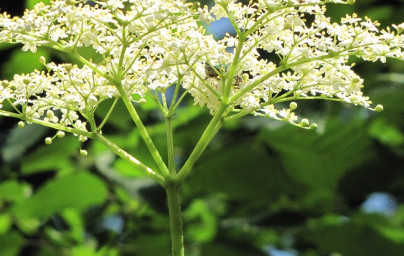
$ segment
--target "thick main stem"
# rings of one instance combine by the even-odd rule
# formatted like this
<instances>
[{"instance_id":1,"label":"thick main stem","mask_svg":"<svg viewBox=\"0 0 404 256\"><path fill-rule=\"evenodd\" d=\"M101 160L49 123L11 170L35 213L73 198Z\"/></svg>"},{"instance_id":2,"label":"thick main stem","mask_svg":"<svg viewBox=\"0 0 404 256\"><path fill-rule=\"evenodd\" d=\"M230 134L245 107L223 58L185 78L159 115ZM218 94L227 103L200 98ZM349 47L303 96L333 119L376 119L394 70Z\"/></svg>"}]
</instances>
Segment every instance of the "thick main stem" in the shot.
<instances>
[{"instance_id":1,"label":"thick main stem","mask_svg":"<svg viewBox=\"0 0 404 256\"><path fill-rule=\"evenodd\" d=\"M181 184L175 183L170 183L165 186L167 197L169 214L170 222L171 233L172 251L172 256L184 256L183 230L182 218L181 211L181 195L180 197L181 189Z\"/></svg>"}]
</instances>

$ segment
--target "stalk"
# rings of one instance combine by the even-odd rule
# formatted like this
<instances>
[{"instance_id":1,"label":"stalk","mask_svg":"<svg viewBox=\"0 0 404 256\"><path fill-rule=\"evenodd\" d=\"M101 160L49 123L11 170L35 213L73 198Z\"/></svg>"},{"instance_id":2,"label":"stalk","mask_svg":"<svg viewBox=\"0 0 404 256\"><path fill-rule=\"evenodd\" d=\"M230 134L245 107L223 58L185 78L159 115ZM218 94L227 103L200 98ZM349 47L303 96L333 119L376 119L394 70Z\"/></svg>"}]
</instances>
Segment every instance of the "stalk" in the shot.
<instances>
[{"instance_id":1,"label":"stalk","mask_svg":"<svg viewBox=\"0 0 404 256\"><path fill-rule=\"evenodd\" d=\"M171 235L172 249L172 256L184 256L183 230L182 218L181 211L181 183L170 183L166 184L165 188L167 196L169 214L170 222Z\"/></svg>"}]
</instances>

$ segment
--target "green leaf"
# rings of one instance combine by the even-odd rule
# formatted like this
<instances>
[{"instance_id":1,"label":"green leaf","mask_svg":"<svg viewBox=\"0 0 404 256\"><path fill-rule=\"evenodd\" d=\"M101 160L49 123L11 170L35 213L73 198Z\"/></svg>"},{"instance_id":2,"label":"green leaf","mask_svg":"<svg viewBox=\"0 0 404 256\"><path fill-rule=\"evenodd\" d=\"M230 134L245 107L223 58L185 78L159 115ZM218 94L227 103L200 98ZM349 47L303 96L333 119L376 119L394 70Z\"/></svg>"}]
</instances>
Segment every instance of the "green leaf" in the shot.
<instances>
[{"instance_id":1,"label":"green leaf","mask_svg":"<svg viewBox=\"0 0 404 256\"><path fill-rule=\"evenodd\" d=\"M22 246L24 241L22 237L16 232L11 232L9 233L4 235L0 235L0 240L1 256L17 256Z\"/></svg>"},{"instance_id":2,"label":"green leaf","mask_svg":"<svg viewBox=\"0 0 404 256\"><path fill-rule=\"evenodd\" d=\"M43 136L48 129L46 127L34 124L30 125L26 125L23 129L15 127L7 138L6 142L2 151L2 154L4 161L9 162L14 161L21 157L25 153L27 149L43 137Z\"/></svg>"},{"instance_id":3,"label":"green leaf","mask_svg":"<svg viewBox=\"0 0 404 256\"><path fill-rule=\"evenodd\" d=\"M0 203L5 200L11 202L18 202L22 201L26 198L31 195L31 191L30 187L26 184L23 184L18 182L14 180L9 180L0 184Z\"/></svg>"},{"instance_id":4,"label":"green leaf","mask_svg":"<svg viewBox=\"0 0 404 256\"><path fill-rule=\"evenodd\" d=\"M339 180L349 171L374 157L375 153L369 149L371 146L371 141L363 131L365 128L362 121L352 121L348 123L343 123L336 119L329 119L324 134L318 134L313 131L299 130L294 127L283 127L277 130L269 130L265 129L261 131L261 139L278 153L279 157L290 176L309 187L318 189L331 191L335 189Z\"/></svg>"},{"instance_id":5,"label":"green leaf","mask_svg":"<svg viewBox=\"0 0 404 256\"><path fill-rule=\"evenodd\" d=\"M0 214L0 235L4 235L10 228L12 224L11 216L8 214Z\"/></svg>"},{"instance_id":6,"label":"green leaf","mask_svg":"<svg viewBox=\"0 0 404 256\"><path fill-rule=\"evenodd\" d=\"M404 134L396 127L392 124L390 124L387 120L380 118L374 121L370 127L369 131L370 135L378 140L382 143L388 146L391 146L396 147L402 145L404 142Z\"/></svg>"},{"instance_id":7,"label":"green leaf","mask_svg":"<svg viewBox=\"0 0 404 256\"><path fill-rule=\"evenodd\" d=\"M345 256L358 256L381 255L401 255L404 250L403 236L403 232L398 229L391 228L385 219L380 216L363 214L359 214L350 219L340 217L341 220L345 219L344 221L329 223L321 219L310 222L310 230L302 234L306 239L311 240L309 243L315 242L316 246L327 255L332 252L337 252Z\"/></svg>"},{"instance_id":8,"label":"green leaf","mask_svg":"<svg viewBox=\"0 0 404 256\"><path fill-rule=\"evenodd\" d=\"M209 244L205 246L203 246L202 254L199 255L206 256L214 255L233 256L266 256L267 254L260 250L252 248L246 248L245 249L246 245L238 244Z\"/></svg>"},{"instance_id":9,"label":"green leaf","mask_svg":"<svg viewBox=\"0 0 404 256\"><path fill-rule=\"evenodd\" d=\"M82 172L80 173L63 177L53 180L44 185L41 189L30 198L13 207L11 212L21 219L44 218L49 217L64 210L69 208L84 209L88 208L90 206L102 203L105 199L107 194L107 189L105 184L100 179L89 173Z\"/></svg>"},{"instance_id":10,"label":"green leaf","mask_svg":"<svg viewBox=\"0 0 404 256\"><path fill-rule=\"evenodd\" d=\"M3 69L3 77L10 79L16 74L29 73L33 72L36 69L41 70L45 67L39 62L39 57L43 56L48 59L49 57L49 53L42 49L38 49L37 53L28 52L24 52L20 49L13 50L13 52L9 60L4 64Z\"/></svg>"},{"instance_id":11,"label":"green leaf","mask_svg":"<svg viewBox=\"0 0 404 256\"><path fill-rule=\"evenodd\" d=\"M217 230L217 221L216 216L212 210L206 202L202 200L194 200L184 213L184 220L191 223L186 224L186 232L187 236L191 238L194 241L201 243L207 242L212 240L216 234Z\"/></svg>"},{"instance_id":12,"label":"green leaf","mask_svg":"<svg viewBox=\"0 0 404 256\"><path fill-rule=\"evenodd\" d=\"M262 145L251 143L251 138L248 140L237 140L230 144L225 145L225 150L220 147L205 154L195 166L193 171L184 186L185 193L224 193L235 200L242 200L250 202L252 204L266 203L283 193L293 193L298 187L280 168L279 161L267 154Z\"/></svg>"},{"instance_id":13,"label":"green leaf","mask_svg":"<svg viewBox=\"0 0 404 256\"><path fill-rule=\"evenodd\" d=\"M84 225L83 221L79 212L77 209L66 209L62 214L64 220L69 226L69 230L67 231L72 239L75 241L80 242L84 242L85 237L84 234L85 234Z\"/></svg>"},{"instance_id":14,"label":"green leaf","mask_svg":"<svg viewBox=\"0 0 404 256\"><path fill-rule=\"evenodd\" d=\"M78 144L77 138L73 136L67 136L62 139L55 139L51 145L46 145L44 144L37 149L37 150L23 158L21 166L21 172L24 174L30 174L52 170L58 170L67 168L71 167L72 168L69 157L76 152L77 152Z\"/></svg>"},{"instance_id":15,"label":"green leaf","mask_svg":"<svg viewBox=\"0 0 404 256\"><path fill-rule=\"evenodd\" d=\"M51 4L50 3L50 0L26 0L26 8L31 9L32 9L37 3L42 2L47 5Z\"/></svg>"}]
</instances>

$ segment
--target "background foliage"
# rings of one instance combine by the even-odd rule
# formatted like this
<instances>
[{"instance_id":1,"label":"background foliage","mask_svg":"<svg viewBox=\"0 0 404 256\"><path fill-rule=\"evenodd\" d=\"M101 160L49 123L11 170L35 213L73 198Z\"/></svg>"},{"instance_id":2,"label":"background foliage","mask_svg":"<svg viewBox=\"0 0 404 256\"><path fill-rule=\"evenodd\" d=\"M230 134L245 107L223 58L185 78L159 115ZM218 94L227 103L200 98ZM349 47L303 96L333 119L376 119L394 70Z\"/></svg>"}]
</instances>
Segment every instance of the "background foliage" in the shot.
<instances>
[{"instance_id":1,"label":"background foliage","mask_svg":"<svg viewBox=\"0 0 404 256\"><path fill-rule=\"evenodd\" d=\"M319 128L315 131L307 131L274 121L251 117L226 125L207 150L183 188L183 206L187 248L190 256L230 255L234 256L287 255L317 256L330 255L362 256L383 255L389 256L402 255L404 247L404 63L390 61L385 64L358 62L356 69L365 78L366 92L377 103L383 104L385 111L378 113L330 102L302 102L304 112L299 114L317 121ZM139 172L133 172L132 166L117 158L103 146L90 141L83 146L90 152L88 157L80 157L78 141L70 135L49 145L42 143L45 136L52 136L55 132L33 124L18 130L17 120L0 118L0 256L39 256L68 255L76 256L155 255L164 256L170 247L169 226L164 191ZM209 119L207 111L192 106L191 101L189 106L184 106L175 121L175 144L179 164L189 153ZM328 12L336 21L347 12L356 12L362 17L366 15L386 25L401 22L404 11L404 0L382 2L375 0L360 0L353 6L328 6ZM10 79L14 73L25 73L41 67L38 60L39 56L64 61L67 56L60 57L44 48L35 53L22 53L19 46L1 45L1 79ZM119 105L105 130L115 142L147 163L152 161L125 111L124 106ZM165 126L160 123L162 118L152 105L146 104L140 111L160 149L164 153ZM21 14L25 6L32 7L36 0L19 1L13 1L13 6L6 6L6 1L1 2L1 8L13 14Z\"/></svg>"}]
</instances>

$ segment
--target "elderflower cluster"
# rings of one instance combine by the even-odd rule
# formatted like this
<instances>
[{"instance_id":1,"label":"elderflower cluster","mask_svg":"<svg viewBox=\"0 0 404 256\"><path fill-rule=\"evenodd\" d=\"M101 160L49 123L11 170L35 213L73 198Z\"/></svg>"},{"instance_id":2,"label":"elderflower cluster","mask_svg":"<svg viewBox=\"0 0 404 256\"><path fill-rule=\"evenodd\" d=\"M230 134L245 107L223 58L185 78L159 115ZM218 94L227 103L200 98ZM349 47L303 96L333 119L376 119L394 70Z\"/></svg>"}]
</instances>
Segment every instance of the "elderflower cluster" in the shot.
<instances>
[{"instance_id":1,"label":"elderflower cluster","mask_svg":"<svg viewBox=\"0 0 404 256\"><path fill-rule=\"evenodd\" d=\"M40 3L19 18L0 13L0 42L24 44L22 50L35 52L41 46L52 48L70 55L80 65L48 63L42 58L41 62L47 67L47 72L35 71L29 74L16 75L12 81L1 81L0 86L0 106L7 100L23 118L39 119L83 130L88 130L86 121L91 119L99 103L108 98L121 97L122 93L144 99L145 95L164 91L170 86L181 86L194 97L195 103L208 108L213 115L221 110L224 117L238 117L248 114L259 115L288 122L305 128L310 127L308 120L300 120L293 112L297 107L296 101L306 99L324 99L350 103L374 110L381 110L381 106L372 107L372 102L362 93L363 79L355 73L348 57L354 55L369 61L384 61L388 58L404 60L404 23L380 31L378 23L349 14L338 23L333 23L325 15L326 3L350 3L354 1L330 0L258 0L246 5L234 0L216 0L216 4L210 9L192 5L180 0L115 0L111 1L55 0L49 5ZM229 18L237 33L218 40L207 34L202 24L223 17ZM92 58L86 58L81 49L91 53ZM287 107L280 103L288 101L293 102Z\"/></svg>"}]
</instances>

